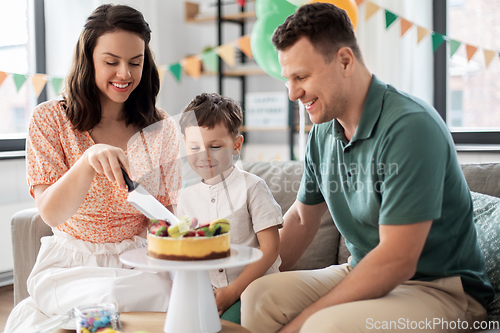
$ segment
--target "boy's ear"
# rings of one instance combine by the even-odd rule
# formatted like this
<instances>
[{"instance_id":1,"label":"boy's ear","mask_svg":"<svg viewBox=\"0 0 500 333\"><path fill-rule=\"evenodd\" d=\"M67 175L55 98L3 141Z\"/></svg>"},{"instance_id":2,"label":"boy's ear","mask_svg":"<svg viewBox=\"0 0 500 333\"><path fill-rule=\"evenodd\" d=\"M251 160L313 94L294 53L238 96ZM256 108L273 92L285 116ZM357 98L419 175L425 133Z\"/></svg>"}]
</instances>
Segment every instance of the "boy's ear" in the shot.
<instances>
[{"instance_id":1,"label":"boy's ear","mask_svg":"<svg viewBox=\"0 0 500 333\"><path fill-rule=\"evenodd\" d=\"M236 137L233 147L233 155L237 155L240 153L244 139L242 135L240 133L240 135Z\"/></svg>"}]
</instances>

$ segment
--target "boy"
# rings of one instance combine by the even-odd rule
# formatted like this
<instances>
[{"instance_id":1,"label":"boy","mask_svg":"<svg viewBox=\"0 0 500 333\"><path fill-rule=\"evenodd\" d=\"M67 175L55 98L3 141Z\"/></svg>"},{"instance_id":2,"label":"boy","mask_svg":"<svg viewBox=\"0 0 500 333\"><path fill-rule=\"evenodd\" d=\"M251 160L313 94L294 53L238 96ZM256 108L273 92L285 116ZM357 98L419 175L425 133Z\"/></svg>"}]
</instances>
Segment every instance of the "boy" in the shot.
<instances>
[{"instance_id":1,"label":"boy","mask_svg":"<svg viewBox=\"0 0 500 333\"><path fill-rule=\"evenodd\" d=\"M190 102L181 115L180 124L188 162L191 168L201 177L200 181L182 191L178 203L177 214L197 218L202 223L218 218L227 218L231 224L231 243L240 244L258 248L263 252L263 258L257 262L244 267L214 270L209 272L218 310L223 319L240 323L240 303L239 298L244 289L254 280L264 275L277 272L281 262L279 255L279 237L278 230L282 225L283 221L281 209L274 199L265 182L260 178L239 169L233 162L233 156L239 156L244 138L239 132L243 117L241 108L234 100L215 94L204 93L197 96Z\"/></svg>"}]
</instances>

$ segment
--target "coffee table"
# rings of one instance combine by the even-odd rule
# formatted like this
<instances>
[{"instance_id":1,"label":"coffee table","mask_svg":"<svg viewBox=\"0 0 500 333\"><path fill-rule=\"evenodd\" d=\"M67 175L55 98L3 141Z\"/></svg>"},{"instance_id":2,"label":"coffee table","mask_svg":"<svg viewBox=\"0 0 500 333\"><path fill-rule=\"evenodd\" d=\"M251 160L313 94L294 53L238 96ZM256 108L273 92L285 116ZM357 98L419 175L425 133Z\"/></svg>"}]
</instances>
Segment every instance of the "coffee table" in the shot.
<instances>
[{"instance_id":1,"label":"coffee table","mask_svg":"<svg viewBox=\"0 0 500 333\"><path fill-rule=\"evenodd\" d=\"M144 331L152 333L162 332L165 321L165 312L125 312L120 314L120 319L125 333L133 333L139 331ZM249 333L251 332L237 324L227 321L221 319L221 329L220 333ZM58 329L55 333L74 333L75 330Z\"/></svg>"},{"instance_id":2,"label":"coffee table","mask_svg":"<svg viewBox=\"0 0 500 333\"><path fill-rule=\"evenodd\" d=\"M219 317L208 272L212 269L226 268L243 266L256 261L262 257L262 252L257 249L242 245L232 244L230 257L221 259L196 261L174 261L154 259L147 256L147 248L141 248L128 251L120 255L120 260L127 265L143 269L155 271L175 271L174 279L163 332L170 333L188 332L195 333L211 333L220 332L222 328L221 321Z\"/></svg>"}]
</instances>

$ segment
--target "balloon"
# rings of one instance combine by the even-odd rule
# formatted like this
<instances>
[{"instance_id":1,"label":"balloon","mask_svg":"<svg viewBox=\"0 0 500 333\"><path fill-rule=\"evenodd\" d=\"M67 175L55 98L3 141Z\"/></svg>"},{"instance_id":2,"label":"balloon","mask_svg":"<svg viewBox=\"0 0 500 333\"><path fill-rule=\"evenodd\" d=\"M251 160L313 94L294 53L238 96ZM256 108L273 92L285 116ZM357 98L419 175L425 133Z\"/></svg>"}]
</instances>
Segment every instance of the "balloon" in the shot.
<instances>
[{"instance_id":1,"label":"balloon","mask_svg":"<svg viewBox=\"0 0 500 333\"><path fill-rule=\"evenodd\" d=\"M298 7L305 4L309 2L309 0L286 0L290 3Z\"/></svg>"},{"instance_id":2,"label":"balloon","mask_svg":"<svg viewBox=\"0 0 500 333\"><path fill-rule=\"evenodd\" d=\"M267 74L281 80L285 80L281 75L281 67L278 60L278 55L272 42L272 36L275 29L286 20L285 19L296 11L297 7L286 0L257 0L255 3L255 8L257 19L251 31L251 48L253 56L256 62Z\"/></svg>"},{"instance_id":3,"label":"balloon","mask_svg":"<svg viewBox=\"0 0 500 333\"><path fill-rule=\"evenodd\" d=\"M358 8L356 2L353 0L314 0L310 2L313 3L318 3L316 2L328 3L332 4L346 11L348 15L351 20L354 30L355 30L357 26L358 16Z\"/></svg>"}]
</instances>

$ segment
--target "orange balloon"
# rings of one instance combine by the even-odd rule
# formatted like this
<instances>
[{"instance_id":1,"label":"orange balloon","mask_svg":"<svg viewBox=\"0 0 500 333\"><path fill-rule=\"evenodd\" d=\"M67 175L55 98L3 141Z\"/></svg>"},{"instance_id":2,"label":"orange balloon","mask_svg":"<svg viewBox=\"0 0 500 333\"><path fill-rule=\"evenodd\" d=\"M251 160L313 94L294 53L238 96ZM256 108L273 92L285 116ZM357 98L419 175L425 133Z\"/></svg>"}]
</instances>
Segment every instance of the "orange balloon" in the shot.
<instances>
[{"instance_id":1,"label":"orange balloon","mask_svg":"<svg viewBox=\"0 0 500 333\"><path fill-rule=\"evenodd\" d=\"M354 30L356 30L358 19L358 8L356 3L355 0L314 0L310 2L313 3L320 2L325 3L329 3L334 5L346 11L348 15L351 20Z\"/></svg>"}]
</instances>

